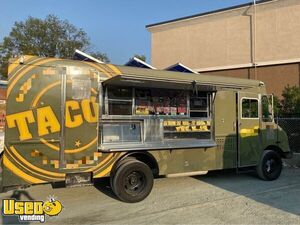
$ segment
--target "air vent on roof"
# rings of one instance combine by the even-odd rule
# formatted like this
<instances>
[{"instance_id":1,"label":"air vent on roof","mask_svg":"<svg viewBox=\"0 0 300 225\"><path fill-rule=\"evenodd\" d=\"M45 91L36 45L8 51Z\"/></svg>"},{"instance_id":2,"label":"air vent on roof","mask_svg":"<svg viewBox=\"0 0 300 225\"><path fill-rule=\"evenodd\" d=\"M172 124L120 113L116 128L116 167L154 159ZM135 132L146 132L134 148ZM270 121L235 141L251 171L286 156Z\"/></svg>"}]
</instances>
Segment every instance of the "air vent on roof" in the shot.
<instances>
[{"instance_id":1,"label":"air vent on roof","mask_svg":"<svg viewBox=\"0 0 300 225\"><path fill-rule=\"evenodd\" d=\"M180 63L177 63L173 65L166 68L165 70L172 71L180 72L191 73L199 74L198 72Z\"/></svg>"},{"instance_id":2,"label":"air vent on roof","mask_svg":"<svg viewBox=\"0 0 300 225\"><path fill-rule=\"evenodd\" d=\"M126 66L134 67L143 68L152 69L156 69L156 68L145 62L135 57L131 58L125 65Z\"/></svg>"},{"instance_id":3,"label":"air vent on roof","mask_svg":"<svg viewBox=\"0 0 300 225\"><path fill-rule=\"evenodd\" d=\"M77 49L76 49L74 54L73 57L74 60L86 61L91 62L104 63L104 62L93 57L88 54L81 51Z\"/></svg>"}]
</instances>

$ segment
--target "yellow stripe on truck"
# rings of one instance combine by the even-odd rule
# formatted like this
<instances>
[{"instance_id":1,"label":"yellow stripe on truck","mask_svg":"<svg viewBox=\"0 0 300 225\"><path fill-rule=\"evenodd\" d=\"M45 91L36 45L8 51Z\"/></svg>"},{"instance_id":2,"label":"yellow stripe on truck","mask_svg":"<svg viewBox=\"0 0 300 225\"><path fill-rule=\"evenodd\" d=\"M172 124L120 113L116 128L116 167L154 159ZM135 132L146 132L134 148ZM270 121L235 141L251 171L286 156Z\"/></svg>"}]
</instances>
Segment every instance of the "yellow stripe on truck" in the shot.
<instances>
[{"instance_id":1,"label":"yellow stripe on truck","mask_svg":"<svg viewBox=\"0 0 300 225\"><path fill-rule=\"evenodd\" d=\"M13 173L19 177L23 179L29 183L34 184L40 183L44 183L47 181L41 180L39 179L31 176L27 174L21 170L12 163L10 162L8 158L4 155L3 158L3 162L4 166L10 170Z\"/></svg>"}]
</instances>

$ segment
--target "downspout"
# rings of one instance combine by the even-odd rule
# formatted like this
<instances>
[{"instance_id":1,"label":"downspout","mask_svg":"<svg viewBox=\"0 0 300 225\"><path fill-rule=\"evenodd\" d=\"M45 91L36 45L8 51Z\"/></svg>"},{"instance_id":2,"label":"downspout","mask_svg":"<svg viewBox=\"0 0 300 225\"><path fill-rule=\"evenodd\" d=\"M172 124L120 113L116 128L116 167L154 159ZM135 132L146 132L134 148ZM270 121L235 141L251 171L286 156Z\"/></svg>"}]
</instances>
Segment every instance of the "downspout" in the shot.
<instances>
[{"instance_id":1,"label":"downspout","mask_svg":"<svg viewBox=\"0 0 300 225\"><path fill-rule=\"evenodd\" d=\"M253 29L252 36L253 34L252 40L253 38L253 46L252 46L253 48L252 63L254 67L254 79L256 80L258 79L257 75L257 71L256 54L256 25L257 19L256 4L256 0L253 0L254 13L253 14Z\"/></svg>"}]
</instances>

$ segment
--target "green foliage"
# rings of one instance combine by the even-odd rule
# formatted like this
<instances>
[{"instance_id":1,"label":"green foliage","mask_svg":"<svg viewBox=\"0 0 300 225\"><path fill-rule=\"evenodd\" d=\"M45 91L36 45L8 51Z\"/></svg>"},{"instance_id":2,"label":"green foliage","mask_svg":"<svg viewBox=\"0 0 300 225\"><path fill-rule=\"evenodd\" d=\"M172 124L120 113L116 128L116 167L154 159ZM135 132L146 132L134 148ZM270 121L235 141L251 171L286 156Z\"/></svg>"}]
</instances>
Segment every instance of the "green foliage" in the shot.
<instances>
[{"instance_id":1,"label":"green foliage","mask_svg":"<svg viewBox=\"0 0 300 225\"><path fill-rule=\"evenodd\" d=\"M276 96L273 97L274 107L274 115L277 116L281 116L282 114L282 107L280 99Z\"/></svg>"},{"instance_id":2,"label":"green foliage","mask_svg":"<svg viewBox=\"0 0 300 225\"><path fill-rule=\"evenodd\" d=\"M135 54L134 57L135 57L145 62L146 62L146 56L145 55L141 55Z\"/></svg>"},{"instance_id":3,"label":"green foliage","mask_svg":"<svg viewBox=\"0 0 300 225\"><path fill-rule=\"evenodd\" d=\"M82 51L86 51L90 45L90 41L85 31L77 28L66 20L61 20L57 17L53 15L49 15L44 19L29 17L23 22L15 22L9 35L3 39L3 42L0 46L0 73L6 76L7 72L8 59L13 56L25 54L46 57L73 58L72 57L76 48ZM108 57L104 54L98 52L96 54L99 59L106 62L109 61Z\"/></svg>"},{"instance_id":4,"label":"green foliage","mask_svg":"<svg viewBox=\"0 0 300 225\"><path fill-rule=\"evenodd\" d=\"M36 18L30 17L24 22L15 22L15 23L8 37L4 37L3 46L6 52L14 55L21 54L27 54L48 57L53 57L72 58L75 49L80 49L84 50L88 47L90 43L86 33L82 29L78 29L66 20L62 21L57 17L53 15L48 15L44 20Z\"/></svg>"},{"instance_id":5,"label":"green foliage","mask_svg":"<svg viewBox=\"0 0 300 225\"><path fill-rule=\"evenodd\" d=\"M283 99L281 102L281 114L298 115L300 115L300 88L295 86L292 87L288 86L283 90L282 97L283 95Z\"/></svg>"},{"instance_id":6,"label":"green foliage","mask_svg":"<svg viewBox=\"0 0 300 225\"><path fill-rule=\"evenodd\" d=\"M0 54L0 75L5 76L7 74L8 60L10 56L8 55L2 55ZM2 52L4 52L3 42L2 44L1 42L0 47L0 53ZM0 77L1 80L3 78L1 77Z\"/></svg>"}]
</instances>

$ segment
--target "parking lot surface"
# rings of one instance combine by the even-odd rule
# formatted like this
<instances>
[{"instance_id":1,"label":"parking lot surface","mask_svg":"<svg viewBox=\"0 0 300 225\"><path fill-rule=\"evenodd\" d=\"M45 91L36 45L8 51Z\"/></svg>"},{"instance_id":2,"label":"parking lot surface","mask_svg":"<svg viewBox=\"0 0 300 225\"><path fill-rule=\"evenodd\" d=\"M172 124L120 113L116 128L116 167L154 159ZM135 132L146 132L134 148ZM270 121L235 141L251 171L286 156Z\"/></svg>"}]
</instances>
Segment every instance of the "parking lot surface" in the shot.
<instances>
[{"instance_id":1,"label":"parking lot surface","mask_svg":"<svg viewBox=\"0 0 300 225\"><path fill-rule=\"evenodd\" d=\"M54 196L62 202L64 208L58 216L47 217L45 224L300 224L300 169L292 168L284 168L282 175L278 180L270 182L260 180L253 174L236 174L234 170L219 171L211 172L204 176L169 178L160 178L155 181L153 190L149 197L142 202L131 204L121 202L115 198L110 189L108 179L98 180L94 186L71 188L59 188L53 189L50 184L35 186L21 191L18 195L22 200L32 199L45 201L50 196ZM7 224L18 223L16 217L1 217L0 224ZM1 199L16 196L13 191L0 194ZM37 221L30 224L39 224Z\"/></svg>"}]
</instances>

